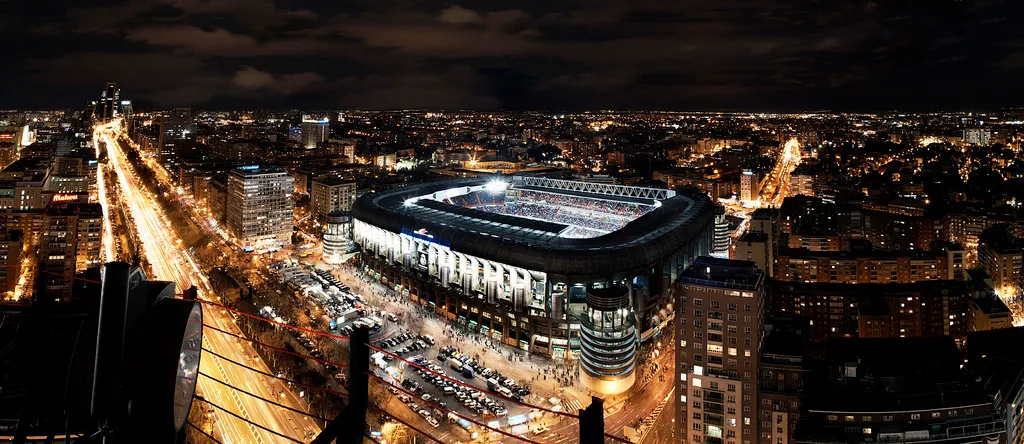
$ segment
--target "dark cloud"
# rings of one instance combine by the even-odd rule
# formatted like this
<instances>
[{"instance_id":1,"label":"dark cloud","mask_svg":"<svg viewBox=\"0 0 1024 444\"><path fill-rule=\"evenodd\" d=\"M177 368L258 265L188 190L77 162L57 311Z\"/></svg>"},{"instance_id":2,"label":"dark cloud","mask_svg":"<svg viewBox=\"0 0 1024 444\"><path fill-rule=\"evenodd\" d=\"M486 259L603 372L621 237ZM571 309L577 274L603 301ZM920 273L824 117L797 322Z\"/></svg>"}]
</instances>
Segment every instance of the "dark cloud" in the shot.
<instances>
[{"instance_id":1,"label":"dark cloud","mask_svg":"<svg viewBox=\"0 0 1024 444\"><path fill-rule=\"evenodd\" d=\"M867 109L959 107L988 108L1018 105L1022 94L1015 86L1024 69L1024 40L1013 19L1016 6L1006 0L865 1L825 2L818 0L592 0L492 2L419 0L322 2L303 0L100 0L96 2L0 0L0 38L8 54L0 77L1 107L66 107L94 98L104 81L119 81L126 96L154 105L305 107L552 108L773 109Z\"/></svg>"}]
</instances>

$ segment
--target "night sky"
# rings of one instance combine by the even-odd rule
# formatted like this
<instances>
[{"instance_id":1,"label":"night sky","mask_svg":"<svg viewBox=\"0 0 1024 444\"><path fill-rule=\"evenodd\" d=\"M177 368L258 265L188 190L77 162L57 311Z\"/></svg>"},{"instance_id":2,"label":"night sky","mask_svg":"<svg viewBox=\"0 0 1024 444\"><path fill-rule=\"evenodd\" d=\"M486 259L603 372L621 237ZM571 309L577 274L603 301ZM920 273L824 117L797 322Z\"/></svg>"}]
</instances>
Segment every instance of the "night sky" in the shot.
<instances>
[{"instance_id":1,"label":"night sky","mask_svg":"<svg viewBox=\"0 0 1024 444\"><path fill-rule=\"evenodd\" d=\"M317 108L548 109L552 110L625 109L778 111L819 110L989 110L1022 105L1024 70L1024 7L1011 0L846 1L842 0L520 0L515 2L403 0L108 0L92 1L0 0L0 108L77 108L99 95L105 81L118 81L124 96L142 107L192 106L213 109L246 108Z\"/></svg>"}]
</instances>

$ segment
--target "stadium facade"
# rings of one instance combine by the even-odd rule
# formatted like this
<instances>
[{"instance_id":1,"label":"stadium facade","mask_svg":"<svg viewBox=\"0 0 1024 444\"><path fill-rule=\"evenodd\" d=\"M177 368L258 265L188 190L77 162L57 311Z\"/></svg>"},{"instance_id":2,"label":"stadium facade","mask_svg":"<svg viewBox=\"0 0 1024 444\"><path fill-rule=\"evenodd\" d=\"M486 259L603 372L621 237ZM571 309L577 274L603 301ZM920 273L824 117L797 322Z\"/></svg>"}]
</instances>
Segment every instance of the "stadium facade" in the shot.
<instances>
[{"instance_id":1,"label":"stadium facade","mask_svg":"<svg viewBox=\"0 0 1024 444\"><path fill-rule=\"evenodd\" d=\"M557 359L579 359L583 384L600 393L612 394L624 391L633 384L636 344L655 336L673 316L671 283L696 257L713 253L715 207L706 195L661 189L594 183L529 176L504 176L419 184L366 195L357 200L353 208L353 239L361 250L360 261L365 270L415 302L456 323L460 323L523 350Z\"/></svg>"}]
</instances>

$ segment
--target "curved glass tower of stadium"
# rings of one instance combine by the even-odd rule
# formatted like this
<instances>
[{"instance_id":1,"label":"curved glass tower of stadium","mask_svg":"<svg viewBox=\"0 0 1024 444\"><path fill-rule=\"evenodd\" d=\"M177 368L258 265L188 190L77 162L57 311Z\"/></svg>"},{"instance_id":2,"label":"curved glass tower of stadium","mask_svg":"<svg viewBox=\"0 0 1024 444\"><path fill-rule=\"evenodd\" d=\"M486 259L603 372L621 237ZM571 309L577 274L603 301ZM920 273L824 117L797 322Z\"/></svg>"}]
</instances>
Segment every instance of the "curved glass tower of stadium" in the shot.
<instances>
[{"instance_id":1,"label":"curved glass tower of stadium","mask_svg":"<svg viewBox=\"0 0 1024 444\"><path fill-rule=\"evenodd\" d=\"M332 212L327 215L326 228L323 234L323 259L325 263L332 264L340 264L344 253L349 233L347 233L346 227L351 222L351 218L346 214L339 212Z\"/></svg>"},{"instance_id":2,"label":"curved glass tower of stadium","mask_svg":"<svg viewBox=\"0 0 1024 444\"><path fill-rule=\"evenodd\" d=\"M608 288L591 288L587 290L586 307L580 319L580 332L582 381L585 386L596 392L609 395L621 393L629 389L635 381L635 354L637 338L636 328L633 321L634 316L629 306L629 295L627 287L615 286Z\"/></svg>"}]
</instances>

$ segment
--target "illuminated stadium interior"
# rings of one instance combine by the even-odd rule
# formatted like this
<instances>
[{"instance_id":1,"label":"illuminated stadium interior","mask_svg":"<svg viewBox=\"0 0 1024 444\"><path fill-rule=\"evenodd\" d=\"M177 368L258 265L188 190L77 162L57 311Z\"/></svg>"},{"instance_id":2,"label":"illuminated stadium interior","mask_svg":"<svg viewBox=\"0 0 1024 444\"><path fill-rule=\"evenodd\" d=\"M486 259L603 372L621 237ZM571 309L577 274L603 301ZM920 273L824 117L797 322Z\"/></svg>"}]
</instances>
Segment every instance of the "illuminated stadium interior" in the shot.
<instances>
[{"instance_id":1,"label":"illuminated stadium interior","mask_svg":"<svg viewBox=\"0 0 1024 444\"><path fill-rule=\"evenodd\" d=\"M482 186L453 189L438 200L447 204L493 213L546 222L565 226L556 233L561 238L593 238L615 231L656 208L657 201L643 202L610 196L602 197L574 195L569 192L558 192L520 187L501 181L494 180ZM423 196L428 199L435 196Z\"/></svg>"}]
</instances>

